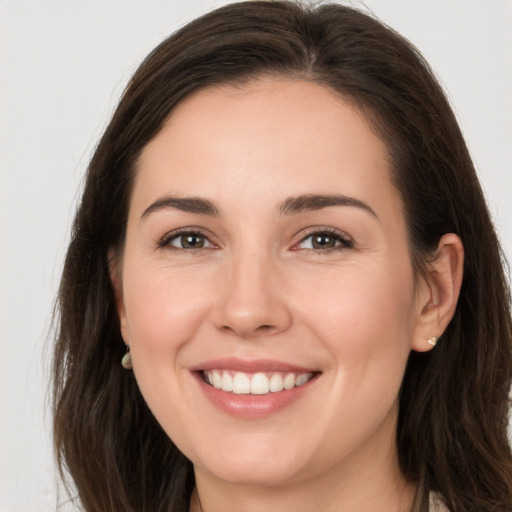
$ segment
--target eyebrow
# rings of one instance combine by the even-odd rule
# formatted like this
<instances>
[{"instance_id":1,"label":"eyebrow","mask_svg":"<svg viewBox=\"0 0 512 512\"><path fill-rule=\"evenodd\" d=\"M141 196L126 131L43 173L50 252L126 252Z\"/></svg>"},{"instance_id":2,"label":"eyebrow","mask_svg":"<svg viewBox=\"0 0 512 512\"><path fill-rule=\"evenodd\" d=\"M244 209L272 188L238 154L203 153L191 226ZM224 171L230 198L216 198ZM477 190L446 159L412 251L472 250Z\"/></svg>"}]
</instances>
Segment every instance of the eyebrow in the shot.
<instances>
[{"instance_id":1,"label":"eyebrow","mask_svg":"<svg viewBox=\"0 0 512 512\"><path fill-rule=\"evenodd\" d=\"M334 206L346 206L359 208L369 213L377 219L379 218L373 209L367 204L361 200L343 195L333 194L335 195L309 194L287 198L281 205L280 209L280 213L286 215L299 213L308 211L312 211Z\"/></svg>"},{"instance_id":2,"label":"eyebrow","mask_svg":"<svg viewBox=\"0 0 512 512\"><path fill-rule=\"evenodd\" d=\"M219 210L211 201L196 197L187 197L183 198L174 196L165 196L152 203L141 215L141 221L156 211L168 209L177 209L184 212L202 215L213 216L219 216Z\"/></svg>"},{"instance_id":3,"label":"eyebrow","mask_svg":"<svg viewBox=\"0 0 512 512\"><path fill-rule=\"evenodd\" d=\"M373 216L378 219L378 217L374 210L366 203L358 199L342 195L305 194L300 196L290 197L281 203L279 210L282 215L290 215L304 212L317 210L334 206L346 206L359 208L369 213ZM209 200L197 197L187 197L165 196L152 203L141 215L141 220L158 211L168 209L176 209L184 212L209 216L219 216L220 212L216 205Z\"/></svg>"}]
</instances>

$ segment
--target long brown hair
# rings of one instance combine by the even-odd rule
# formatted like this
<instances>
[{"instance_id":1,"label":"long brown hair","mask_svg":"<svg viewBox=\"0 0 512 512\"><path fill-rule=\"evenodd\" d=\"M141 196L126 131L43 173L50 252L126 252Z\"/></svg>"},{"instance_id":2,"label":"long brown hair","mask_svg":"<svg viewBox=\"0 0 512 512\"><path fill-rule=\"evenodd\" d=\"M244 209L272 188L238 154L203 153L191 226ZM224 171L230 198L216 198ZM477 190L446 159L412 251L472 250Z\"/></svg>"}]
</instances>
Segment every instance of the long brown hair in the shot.
<instances>
[{"instance_id":1,"label":"long brown hair","mask_svg":"<svg viewBox=\"0 0 512 512\"><path fill-rule=\"evenodd\" d=\"M288 2L251 1L231 4L198 18L161 43L144 61L131 80L89 164L82 200L76 215L59 294L59 330L54 352L53 381L55 447L62 475L69 473L85 511L149 512L186 510L194 483L192 465L169 440L144 403L133 376L119 365L124 351L109 274L109 249L122 250L133 178L141 151L157 133L175 106L188 94L216 83L243 83L263 75L309 80L330 88L361 109L387 146L392 160L393 179L405 205L412 259L419 274L443 234L452 232L461 236L466 254L463 286L455 315L435 351L411 354L401 389L397 439L400 465L405 476L414 481L423 476L429 488L438 492L452 511L512 511L512 460L507 431L512 365L512 333L509 296L499 246L473 165L451 107L426 62L410 43L375 18L351 8L333 4L308 7Z\"/></svg>"}]
</instances>

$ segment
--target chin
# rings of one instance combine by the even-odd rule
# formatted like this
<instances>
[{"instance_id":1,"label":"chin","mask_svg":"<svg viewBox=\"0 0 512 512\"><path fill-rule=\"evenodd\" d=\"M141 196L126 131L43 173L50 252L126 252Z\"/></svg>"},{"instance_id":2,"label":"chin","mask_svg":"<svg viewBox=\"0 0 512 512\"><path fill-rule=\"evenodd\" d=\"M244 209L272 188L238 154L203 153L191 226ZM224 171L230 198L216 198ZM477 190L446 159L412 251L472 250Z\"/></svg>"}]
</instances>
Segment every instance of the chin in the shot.
<instances>
[{"instance_id":1,"label":"chin","mask_svg":"<svg viewBox=\"0 0 512 512\"><path fill-rule=\"evenodd\" d=\"M291 462L278 461L275 457L265 461L260 460L254 461L244 458L243 460L238 458L230 457L206 466L194 464L196 471L202 469L217 479L222 480L231 484L241 486L249 486L268 487L279 486L293 481L299 478L301 472L297 466Z\"/></svg>"},{"instance_id":2,"label":"chin","mask_svg":"<svg viewBox=\"0 0 512 512\"><path fill-rule=\"evenodd\" d=\"M312 459L313 453L308 454L295 443L288 443L280 436L251 432L241 438L233 432L232 436L204 436L204 445L196 446L187 443L187 447L183 446L183 451L193 464L196 472L204 473L216 479L236 485L248 486L252 485L270 487L293 481L304 473L304 468L308 466L307 461Z\"/></svg>"}]
</instances>

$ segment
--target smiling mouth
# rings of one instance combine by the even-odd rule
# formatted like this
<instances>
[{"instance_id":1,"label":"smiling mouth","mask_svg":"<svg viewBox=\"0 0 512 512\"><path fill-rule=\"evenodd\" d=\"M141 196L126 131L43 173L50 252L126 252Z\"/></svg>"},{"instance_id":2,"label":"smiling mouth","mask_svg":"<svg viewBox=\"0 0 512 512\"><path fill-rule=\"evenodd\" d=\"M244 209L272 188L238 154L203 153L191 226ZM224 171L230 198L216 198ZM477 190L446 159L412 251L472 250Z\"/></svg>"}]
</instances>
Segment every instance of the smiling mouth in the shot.
<instances>
[{"instance_id":1,"label":"smiling mouth","mask_svg":"<svg viewBox=\"0 0 512 512\"><path fill-rule=\"evenodd\" d=\"M203 380L214 388L220 390L236 394L241 394L264 395L271 393L276 393L302 386L308 382L315 376L316 372L295 373L293 372L261 372L251 373L229 370L212 369L214 370L203 370Z\"/></svg>"}]
</instances>

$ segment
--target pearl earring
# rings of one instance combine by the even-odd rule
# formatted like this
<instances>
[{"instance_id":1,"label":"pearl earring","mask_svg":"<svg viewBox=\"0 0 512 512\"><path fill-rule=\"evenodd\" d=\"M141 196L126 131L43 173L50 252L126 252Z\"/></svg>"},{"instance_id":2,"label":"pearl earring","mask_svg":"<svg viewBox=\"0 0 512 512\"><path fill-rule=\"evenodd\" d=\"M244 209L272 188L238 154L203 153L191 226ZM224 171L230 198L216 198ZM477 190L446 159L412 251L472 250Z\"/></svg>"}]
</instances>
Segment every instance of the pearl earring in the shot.
<instances>
[{"instance_id":1,"label":"pearl earring","mask_svg":"<svg viewBox=\"0 0 512 512\"><path fill-rule=\"evenodd\" d=\"M425 338L425 339L429 345L435 346L437 342L437 338L436 337L433 337L429 338Z\"/></svg>"},{"instance_id":2,"label":"pearl earring","mask_svg":"<svg viewBox=\"0 0 512 512\"><path fill-rule=\"evenodd\" d=\"M127 344L126 349L126 353L123 355L121 363L123 368L126 370L132 370L132 364L130 350L129 346Z\"/></svg>"}]
</instances>

